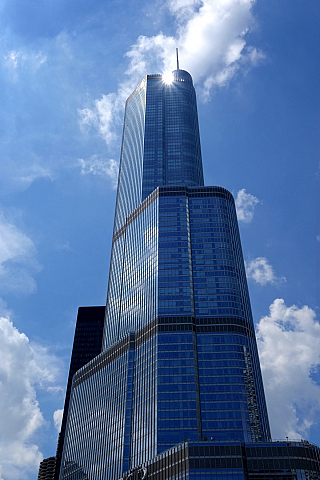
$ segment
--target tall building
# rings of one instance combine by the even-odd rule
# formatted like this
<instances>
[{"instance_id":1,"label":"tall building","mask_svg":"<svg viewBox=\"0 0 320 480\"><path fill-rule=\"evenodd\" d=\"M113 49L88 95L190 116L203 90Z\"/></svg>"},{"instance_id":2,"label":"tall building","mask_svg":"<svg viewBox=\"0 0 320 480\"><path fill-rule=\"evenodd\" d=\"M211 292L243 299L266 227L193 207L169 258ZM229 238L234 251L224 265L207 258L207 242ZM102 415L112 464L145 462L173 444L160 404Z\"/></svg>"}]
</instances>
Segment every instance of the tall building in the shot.
<instances>
[{"instance_id":1,"label":"tall building","mask_svg":"<svg viewBox=\"0 0 320 480\"><path fill-rule=\"evenodd\" d=\"M257 478L249 474L267 466L250 460L271 445L270 432L234 201L230 192L220 187L205 187L204 183L195 92L191 76L178 68L169 83L160 75L147 75L127 100L125 113L102 350L100 354L74 374L62 457L61 480L97 479L110 480L121 478L141 480L149 476L156 479L176 478L237 479ZM295 456L286 444L280 450L266 450L266 454L277 459L272 465L281 473ZM298 443L299 454L306 456L306 448L319 467L319 451Z\"/></svg>"},{"instance_id":2,"label":"tall building","mask_svg":"<svg viewBox=\"0 0 320 480\"><path fill-rule=\"evenodd\" d=\"M89 307L79 307L78 312L70 365L66 393L63 414L56 452L54 474L51 478L48 476L46 480L59 480L59 475L62 455L68 414L71 390L73 375L82 367L98 355L101 351L104 320L105 312L105 307L101 306L93 306Z\"/></svg>"}]
</instances>

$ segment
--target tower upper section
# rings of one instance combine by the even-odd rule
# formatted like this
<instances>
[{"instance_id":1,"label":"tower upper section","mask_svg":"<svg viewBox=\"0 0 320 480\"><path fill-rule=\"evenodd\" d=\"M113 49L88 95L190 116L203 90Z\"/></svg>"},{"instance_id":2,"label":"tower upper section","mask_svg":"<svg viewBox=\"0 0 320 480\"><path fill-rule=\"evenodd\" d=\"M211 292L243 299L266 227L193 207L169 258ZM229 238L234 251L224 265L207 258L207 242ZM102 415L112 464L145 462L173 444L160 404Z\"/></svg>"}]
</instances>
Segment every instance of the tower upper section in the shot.
<instances>
[{"instance_id":1,"label":"tower upper section","mask_svg":"<svg viewBox=\"0 0 320 480\"><path fill-rule=\"evenodd\" d=\"M127 100L126 104L121 154L117 200L115 219L115 233L125 224L126 219L139 204L156 188L163 185L203 186L204 183L195 89L193 85L192 78L188 72L179 69L174 71L169 81L162 75L147 75Z\"/></svg>"}]
</instances>

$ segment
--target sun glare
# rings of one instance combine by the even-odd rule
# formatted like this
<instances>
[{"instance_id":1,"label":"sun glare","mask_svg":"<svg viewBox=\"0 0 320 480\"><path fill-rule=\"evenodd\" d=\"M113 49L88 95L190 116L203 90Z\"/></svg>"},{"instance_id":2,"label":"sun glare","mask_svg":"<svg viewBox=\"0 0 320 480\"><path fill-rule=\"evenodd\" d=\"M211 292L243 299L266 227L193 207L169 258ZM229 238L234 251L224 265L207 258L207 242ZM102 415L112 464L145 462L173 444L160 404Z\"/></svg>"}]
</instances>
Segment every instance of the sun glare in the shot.
<instances>
[{"instance_id":1,"label":"sun glare","mask_svg":"<svg viewBox=\"0 0 320 480\"><path fill-rule=\"evenodd\" d=\"M166 71L168 72L163 73L162 78L163 78L163 82L168 85L172 83L173 81L173 75L171 71Z\"/></svg>"}]
</instances>

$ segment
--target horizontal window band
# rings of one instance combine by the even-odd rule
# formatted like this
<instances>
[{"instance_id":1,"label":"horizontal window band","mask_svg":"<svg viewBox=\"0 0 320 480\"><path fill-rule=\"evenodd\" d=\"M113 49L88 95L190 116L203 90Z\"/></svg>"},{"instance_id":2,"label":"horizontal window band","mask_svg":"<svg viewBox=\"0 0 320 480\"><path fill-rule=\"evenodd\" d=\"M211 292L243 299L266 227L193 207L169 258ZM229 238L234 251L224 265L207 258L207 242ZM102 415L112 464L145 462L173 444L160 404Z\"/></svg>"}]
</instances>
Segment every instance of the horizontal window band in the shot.
<instances>
[{"instance_id":1,"label":"horizontal window band","mask_svg":"<svg viewBox=\"0 0 320 480\"><path fill-rule=\"evenodd\" d=\"M201 197L220 197L228 200L234 205L234 199L231 193L227 190L221 187L182 187L160 186L153 191L146 200L139 205L131 214L127 219L125 224L113 234L113 243L124 234L128 226L147 208L159 197L174 196Z\"/></svg>"},{"instance_id":2,"label":"horizontal window band","mask_svg":"<svg viewBox=\"0 0 320 480\"><path fill-rule=\"evenodd\" d=\"M254 329L249 323L240 318L224 318L217 317L205 318L183 317L158 317L137 332L135 333L130 333L107 350L95 358L76 373L73 378L73 388L85 381L85 380L122 355L130 349L135 349L155 335L159 333L174 332L215 333L233 333L242 335L246 337L254 338Z\"/></svg>"}]
</instances>

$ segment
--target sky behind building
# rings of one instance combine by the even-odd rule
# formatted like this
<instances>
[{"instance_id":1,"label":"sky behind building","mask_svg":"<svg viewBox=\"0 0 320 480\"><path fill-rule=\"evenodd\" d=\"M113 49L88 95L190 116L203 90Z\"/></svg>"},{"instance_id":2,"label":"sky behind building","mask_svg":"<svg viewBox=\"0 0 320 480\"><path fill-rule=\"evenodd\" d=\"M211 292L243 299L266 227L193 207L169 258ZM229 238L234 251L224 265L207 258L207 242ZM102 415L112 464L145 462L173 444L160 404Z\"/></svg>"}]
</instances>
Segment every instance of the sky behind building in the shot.
<instances>
[{"instance_id":1,"label":"sky behind building","mask_svg":"<svg viewBox=\"0 0 320 480\"><path fill-rule=\"evenodd\" d=\"M179 47L180 67L192 73L197 94L205 184L222 186L232 191L236 199L253 312L257 330L265 388L273 438L305 438L319 444L320 387L319 264L320 234L319 213L319 30L320 6L316 0L283 2L272 0L206 0L199 2L176 0L128 3L123 1L53 2L12 0L1 3L0 68L0 148L0 295L1 299L0 348L2 361L0 368L2 415L0 419L0 479L34 479L40 459L55 454L60 410L63 406L68 367L78 306L104 304L106 295L114 210L115 192L125 100L146 73L158 73L175 68L175 46Z\"/></svg>"}]
</instances>

